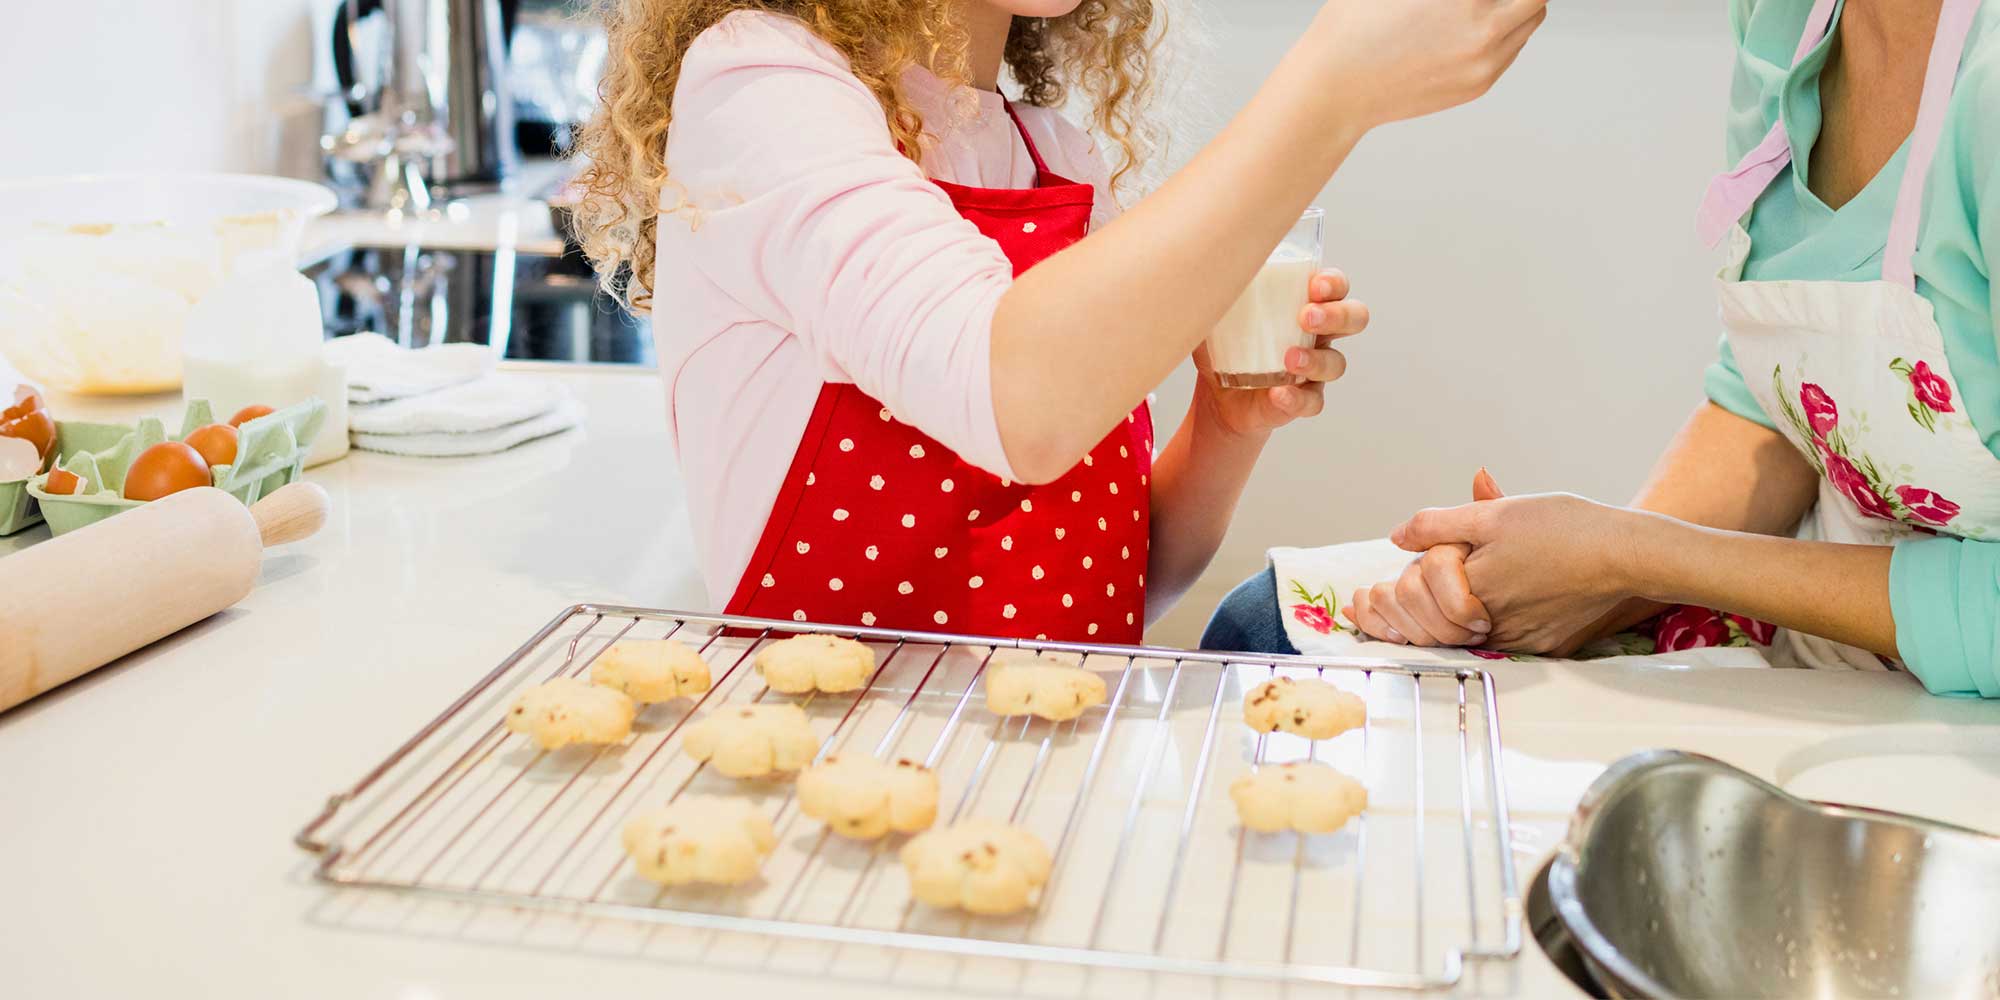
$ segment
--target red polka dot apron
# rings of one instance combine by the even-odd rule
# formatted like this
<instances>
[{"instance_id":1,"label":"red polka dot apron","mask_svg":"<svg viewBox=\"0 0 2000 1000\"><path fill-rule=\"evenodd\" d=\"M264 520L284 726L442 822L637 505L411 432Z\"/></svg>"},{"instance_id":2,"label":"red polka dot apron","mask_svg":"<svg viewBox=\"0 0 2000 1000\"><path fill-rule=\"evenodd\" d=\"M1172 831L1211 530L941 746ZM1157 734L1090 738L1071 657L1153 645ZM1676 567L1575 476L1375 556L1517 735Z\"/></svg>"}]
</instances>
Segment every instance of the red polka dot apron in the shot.
<instances>
[{"instance_id":1,"label":"red polka dot apron","mask_svg":"<svg viewBox=\"0 0 2000 1000\"><path fill-rule=\"evenodd\" d=\"M1061 479L1039 487L1005 481L969 464L849 382L824 384L764 532L727 609L730 613L781 619L1022 638L1135 644L1142 639L1153 424L1143 403ZM1094 197L1093 187L1055 176L1009 106L1036 169L1035 187L1023 190L974 188L936 181L958 211L1001 247L1018 275L1088 234Z\"/></svg>"},{"instance_id":2,"label":"red polka dot apron","mask_svg":"<svg viewBox=\"0 0 2000 1000\"><path fill-rule=\"evenodd\" d=\"M2000 464L1957 404L1957 385L1930 302L1918 293L1915 261L1926 190L1968 37L1982 0L1946 0L1941 12L1894 214L1885 240L1880 281L1743 281L1751 239L1741 223L1758 198L1792 164L1793 147L1782 117L1758 148L1711 184L1699 218L1703 236L1712 246L1729 237L1730 261L1718 276L1722 321L1747 386L1781 431L1821 476L1818 501L1799 529L1799 537L1849 544L1890 545L1921 533L1983 539L2000 536ZM1891 665L1871 652L1788 630L1779 630L1771 651L1774 664L1834 669L1881 669ZM1804 59L1831 31L1839 11L1835 0L1818 0L1793 58Z\"/></svg>"}]
</instances>

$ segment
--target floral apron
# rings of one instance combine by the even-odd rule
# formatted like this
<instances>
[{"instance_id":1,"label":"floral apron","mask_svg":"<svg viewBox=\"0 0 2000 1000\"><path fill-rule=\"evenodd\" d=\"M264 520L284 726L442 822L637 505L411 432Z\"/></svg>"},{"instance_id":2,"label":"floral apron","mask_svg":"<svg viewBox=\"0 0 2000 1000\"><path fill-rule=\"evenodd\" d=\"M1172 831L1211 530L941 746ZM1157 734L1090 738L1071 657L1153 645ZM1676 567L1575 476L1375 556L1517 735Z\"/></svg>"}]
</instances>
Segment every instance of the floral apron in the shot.
<instances>
[{"instance_id":1,"label":"floral apron","mask_svg":"<svg viewBox=\"0 0 2000 1000\"><path fill-rule=\"evenodd\" d=\"M1066 475L1042 487L1009 482L970 465L851 383L827 382L822 390L757 548L727 608L730 613L812 622L1024 638L1135 644L1142 638L1150 519L1149 482L1153 432L1149 407L1143 402ZM1019 274L1088 234L1095 194L1093 188L1051 173L1010 104L1008 109L1036 168L1035 187L1023 190L973 188L936 181L962 215L998 244Z\"/></svg>"},{"instance_id":2,"label":"floral apron","mask_svg":"<svg viewBox=\"0 0 2000 1000\"><path fill-rule=\"evenodd\" d=\"M1954 380L1931 304L1917 293L1914 260L1926 185L1956 80L1961 54L1982 0L1946 0L1935 39L1896 209L1886 239L1880 281L1742 281L1751 240L1740 221L1791 160L1792 149L1782 119L1738 167L1712 181L1700 214L1702 234L1712 247L1729 233L1729 263L1718 276L1721 317L1741 372L1758 403L1821 475L1818 501L1798 531L1799 537L1839 543L1890 545L1916 535L1941 533L1975 540L2000 536L2000 464L1958 406ZM1882 669L1893 666L1871 652L1783 629L1770 652L1774 664L1836 669ZM1793 62L1809 53L1832 27L1837 0L1817 0Z\"/></svg>"}]
</instances>

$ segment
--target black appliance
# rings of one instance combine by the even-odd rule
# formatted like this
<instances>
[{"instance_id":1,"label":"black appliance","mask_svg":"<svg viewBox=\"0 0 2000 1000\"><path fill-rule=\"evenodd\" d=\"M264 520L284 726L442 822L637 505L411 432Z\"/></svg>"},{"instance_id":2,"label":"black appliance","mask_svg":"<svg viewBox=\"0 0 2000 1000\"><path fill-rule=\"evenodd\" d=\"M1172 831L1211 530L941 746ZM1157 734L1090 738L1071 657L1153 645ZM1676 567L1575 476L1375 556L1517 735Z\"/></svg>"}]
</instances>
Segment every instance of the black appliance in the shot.
<instances>
[{"instance_id":1,"label":"black appliance","mask_svg":"<svg viewBox=\"0 0 2000 1000\"><path fill-rule=\"evenodd\" d=\"M650 320L632 315L601 290L587 262L574 252L561 256L501 251L417 247L344 248L302 272L318 284L328 337L374 331L411 348L446 342L497 344L504 359L656 366Z\"/></svg>"}]
</instances>

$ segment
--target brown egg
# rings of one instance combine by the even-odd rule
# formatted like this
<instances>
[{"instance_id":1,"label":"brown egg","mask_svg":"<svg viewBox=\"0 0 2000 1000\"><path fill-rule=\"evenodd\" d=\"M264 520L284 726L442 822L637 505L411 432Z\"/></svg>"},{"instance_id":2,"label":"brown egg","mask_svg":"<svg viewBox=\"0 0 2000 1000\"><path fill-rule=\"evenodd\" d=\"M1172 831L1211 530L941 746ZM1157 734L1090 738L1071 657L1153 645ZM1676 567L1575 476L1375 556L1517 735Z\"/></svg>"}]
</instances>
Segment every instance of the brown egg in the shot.
<instances>
[{"instance_id":1,"label":"brown egg","mask_svg":"<svg viewBox=\"0 0 2000 1000\"><path fill-rule=\"evenodd\" d=\"M185 442L199 452L210 467L232 464L237 456L239 436L237 428L229 424L210 424L197 429L185 437Z\"/></svg>"},{"instance_id":2,"label":"brown egg","mask_svg":"<svg viewBox=\"0 0 2000 1000\"><path fill-rule=\"evenodd\" d=\"M46 410L41 409L25 410L26 402L0 413L0 436L21 438L35 445L44 462L55 448L56 430L55 423Z\"/></svg>"},{"instance_id":3,"label":"brown egg","mask_svg":"<svg viewBox=\"0 0 2000 1000\"><path fill-rule=\"evenodd\" d=\"M83 478L70 471L58 468L50 471L43 485L44 492L53 495L77 495L87 491L89 485Z\"/></svg>"},{"instance_id":4,"label":"brown egg","mask_svg":"<svg viewBox=\"0 0 2000 1000\"><path fill-rule=\"evenodd\" d=\"M269 414L273 412L272 407L261 405L251 405L243 408L236 412L228 421L229 425L238 427L247 422Z\"/></svg>"},{"instance_id":5,"label":"brown egg","mask_svg":"<svg viewBox=\"0 0 2000 1000\"><path fill-rule=\"evenodd\" d=\"M196 449L183 442L169 441L153 445L139 454L126 473L123 494L126 499L150 501L184 490L211 485L211 474L207 463Z\"/></svg>"}]
</instances>

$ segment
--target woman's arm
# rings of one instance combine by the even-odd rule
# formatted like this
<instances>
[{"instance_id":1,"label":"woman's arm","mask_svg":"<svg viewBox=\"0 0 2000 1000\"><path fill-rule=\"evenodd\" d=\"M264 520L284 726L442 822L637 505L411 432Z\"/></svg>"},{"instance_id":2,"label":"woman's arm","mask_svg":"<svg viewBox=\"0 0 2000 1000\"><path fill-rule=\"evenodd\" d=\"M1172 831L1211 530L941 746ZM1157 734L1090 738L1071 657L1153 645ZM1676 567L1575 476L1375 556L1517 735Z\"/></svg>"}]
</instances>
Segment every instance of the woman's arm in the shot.
<instances>
[{"instance_id":1,"label":"woman's arm","mask_svg":"<svg viewBox=\"0 0 2000 1000\"><path fill-rule=\"evenodd\" d=\"M1726 610L1893 656L1898 655L1890 597L1891 548L1806 541L1703 527L1658 514L1606 506L1574 496L1557 494L1514 498L1420 513L1391 533L1396 545L1415 550L1456 543L1473 546L1465 566L1473 587L1494 616L1493 642L1497 647L1532 652L1556 652L1577 627L1577 607L1637 598L1664 603L1689 603Z\"/></svg>"},{"instance_id":2,"label":"woman's arm","mask_svg":"<svg viewBox=\"0 0 2000 1000\"><path fill-rule=\"evenodd\" d=\"M1789 533L1815 501L1818 475L1779 433L1712 403L1702 404L1668 446L1632 504L1633 508L1708 527L1766 535ZM1489 624L1490 611L1477 600L1464 566L1468 550L1462 546L1447 546L1425 553L1398 578L1355 593L1351 616L1364 631L1383 639L1424 645L1482 643L1510 649L1477 626ZM1662 603L1640 596L1586 598L1579 592L1576 606L1564 609L1563 619L1576 624L1575 630L1544 651L1566 656L1589 641L1623 630L1664 610Z\"/></svg>"},{"instance_id":3,"label":"woman's arm","mask_svg":"<svg viewBox=\"0 0 2000 1000\"><path fill-rule=\"evenodd\" d=\"M1516 56L1545 14L1545 0L1423 0L1386 5L1368 0L1332 0L1228 127L1183 169L1112 224L1021 276L1001 298L993 317L991 348L993 407L1008 462L1022 481L1043 482L1063 474L1187 357L1223 314L1365 131L1377 124L1451 107L1484 93Z\"/></svg>"},{"instance_id":4,"label":"woman's arm","mask_svg":"<svg viewBox=\"0 0 2000 1000\"><path fill-rule=\"evenodd\" d=\"M1667 604L1689 604L1726 610L1891 657L1899 657L1890 597L1890 575L1893 547L1828 543L1706 528L1658 515L1640 514L1634 520L1633 549L1623 567L1626 589L1637 596Z\"/></svg>"},{"instance_id":5,"label":"woman's arm","mask_svg":"<svg viewBox=\"0 0 2000 1000\"><path fill-rule=\"evenodd\" d=\"M1817 495L1818 474L1779 433L1710 402L1699 407L1671 442L1631 505L1637 510L1660 514L1696 525L1763 535L1789 534L1811 508ZM1662 603L1635 597L1616 606L1565 645L1572 650L1591 640L1616 633L1666 610Z\"/></svg>"},{"instance_id":6,"label":"woman's arm","mask_svg":"<svg viewBox=\"0 0 2000 1000\"><path fill-rule=\"evenodd\" d=\"M1992 653L2000 643L2000 544L1938 536L1882 546L1840 544L1717 530L1659 515L1601 505L1572 495L1542 495L1422 512L1391 535L1405 549L1460 543L1474 547L1465 568L1495 616L1495 639L1509 649L1551 651L1567 632L1561 616L1578 599L1616 600L1633 597L1718 608L1903 660L1932 693L2000 698L2000 668Z\"/></svg>"}]
</instances>

